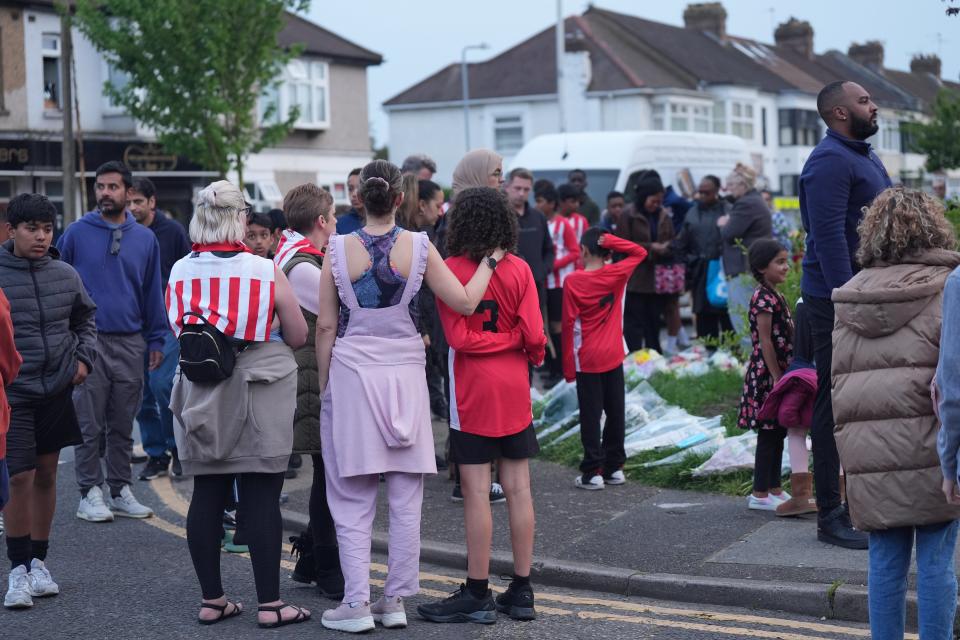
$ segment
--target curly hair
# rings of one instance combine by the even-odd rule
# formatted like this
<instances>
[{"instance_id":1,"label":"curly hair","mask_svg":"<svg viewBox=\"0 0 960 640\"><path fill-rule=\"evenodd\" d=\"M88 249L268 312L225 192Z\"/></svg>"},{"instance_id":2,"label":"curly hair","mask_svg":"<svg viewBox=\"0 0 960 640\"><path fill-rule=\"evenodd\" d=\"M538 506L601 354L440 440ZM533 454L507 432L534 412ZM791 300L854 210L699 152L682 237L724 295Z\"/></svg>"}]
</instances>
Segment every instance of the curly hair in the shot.
<instances>
[{"instance_id":1,"label":"curly hair","mask_svg":"<svg viewBox=\"0 0 960 640\"><path fill-rule=\"evenodd\" d=\"M885 190L878 195L870 206L865 208L865 215L858 228L860 244L856 257L861 267L866 268L882 263L889 264L899 264L906 256L930 249L942 249L955 250L956 239L953 229L944 214L944 206L937 200L922 191L896 186Z\"/></svg>"},{"instance_id":2,"label":"curly hair","mask_svg":"<svg viewBox=\"0 0 960 640\"><path fill-rule=\"evenodd\" d=\"M509 208L505 196L495 189L486 187L465 189L457 195L454 208L449 212L450 218L447 245L448 255L453 256L465 255L474 260L480 260L498 247L508 251L515 251L518 234L517 214Z\"/></svg>"}]
</instances>

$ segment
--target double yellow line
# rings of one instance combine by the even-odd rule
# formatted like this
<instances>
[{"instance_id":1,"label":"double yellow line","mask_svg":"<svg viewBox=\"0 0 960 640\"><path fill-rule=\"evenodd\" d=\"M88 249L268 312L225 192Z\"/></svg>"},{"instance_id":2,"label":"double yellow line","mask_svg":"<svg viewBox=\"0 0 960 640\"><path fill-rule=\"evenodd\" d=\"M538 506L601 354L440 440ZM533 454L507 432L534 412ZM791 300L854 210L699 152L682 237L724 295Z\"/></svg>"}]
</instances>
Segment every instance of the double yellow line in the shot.
<instances>
[{"instance_id":1,"label":"double yellow line","mask_svg":"<svg viewBox=\"0 0 960 640\"><path fill-rule=\"evenodd\" d=\"M572 596L537 589L538 612L546 615L571 616L587 621L603 621L706 632L722 635L787 640L819 640L842 637L857 638L870 638L869 630L836 625L703 610L658 606L601 598ZM165 507L185 518L189 505L175 489L169 479L161 479L151 483L151 487ZM144 522L173 535L186 539L185 529L155 515ZM440 574L420 572L420 580L439 585L458 586L463 579ZM432 597L447 597L449 592L422 587L421 594ZM386 576L388 566L373 562L370 569L377 574ZM292 571L296 563L282 559L281 566ZM386 582L382 579L372 578L371 585L382 588ZM920 640L917 634L906 634L905 640ZM751 628L731 625L758 625L765 628ZM495 591L503 591L502 587L492 586ZM543 606L544 602L559 606Z\"/></svg>"}]
</instances>

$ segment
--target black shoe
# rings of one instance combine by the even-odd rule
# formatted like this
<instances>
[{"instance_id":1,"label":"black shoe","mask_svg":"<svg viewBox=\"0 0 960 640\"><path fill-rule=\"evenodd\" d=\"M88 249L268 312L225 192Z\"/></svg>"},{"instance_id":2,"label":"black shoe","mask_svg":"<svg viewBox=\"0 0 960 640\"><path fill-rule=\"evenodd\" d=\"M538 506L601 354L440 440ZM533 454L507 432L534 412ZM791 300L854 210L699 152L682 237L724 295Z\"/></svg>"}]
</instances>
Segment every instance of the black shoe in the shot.
<instances>
[{"instance_id":1,"label":"black shoe","mask_svg":"<svg viewBox=\"0 0 960 640\"><path fill-rule=\"evenodd\" d=\"M459 503L463 502L463 498L462 489L460 484L455 484L451 496L451 500L454 502Z\"/></svg>"},{"instance_id":2,"label":"black shoe","mask_svg":"<svg viewBox=\"0 0 960 640\"><path fill-rule=\"evenodd\" d=\"M168 475L170 462L167 458L149 458L146 464L139 475L139 480L143 481L147 481L155 479L159 477Z\"/></svg>"},{"instance_id":3,"label":"black shoe","mask_svg":"<svg viewBox=\"0 0 960 640\"><path fill-rule=\"evenodd\" d=\"M442 623L467 622L482 624L492 624L496 622L496 606L492 597L492 591L488 590L484 598L478 599L471 594L464 584L459 589L449 597L441 601L417 606L417 611L420 616L429 621Z\"/></svg>"},{"instance_id":4,"label":"black shoe","mask_svg":"<svg viewBox=\"0 0 960 640\"><path fill-rule=\"evenodd\" d=\"M511 619L522 621L528 621L536 619L532 586L528 583L521 585L511 582L507 590L503 593L497 596L495 603L497 611L507 614Z\"/></svg>"},{"instance_id":5,"label":"black shoe","mask_svg":"<svg viewBox=\"0 0 960 640\"><path fill-rule=\"evenodd\" d=\"M343 600L345 589L345 581L342 572L338 567L334 569L329 569L319 570L316 577L317 590L320 597L336 601Z\"/></svg>"},{"instance_id":6,"label":"black shoe","mask_svg":"<svg viewBox=\"0 0 960 640\"><path fill-rule=\"evenodd\" d=\"M291 544L291 555L297 557L297 562L291 577L294 581L305 584L310 584L316 580L316 569L315 560L313 552L313 540L309 530L303 532L298 536L291 536L289 540Z\"/></svg>"},{"instance_id":7,"label":"black shoe","mask_svg":"<svg viewBox=\"0 0 960 640\"><path fill-rule=\"evenodd\" d=\"M303 464L302 455L297 453L293 453L290 457L289 464L290 467L296 469L300 469Z\"/></svg>"},{"instance_id":8,"label":"black shoe","mask_svg":"<svg viewBox=\"0 0 960 640\"><path fill-rule=\"evenodd\" d=\"M863 550L868 549L869 539L866 533L856 530L851 522L845 505L839 505L825 514L821 513L818 518L817 536L819 541L848 549Z\"/></svg>"},{"instance_id":9,"label":"black shoe","mask_svg":"<svg viewBox=\"0 0 960 640\"><path fill-rule=\"evenodd\" d=\"M223 513L222 524L223 528L229 530L235 530L237 526L236 517L236 511L231 511L225 509Z\"/></svg>"},{"instance_id":10,"label":"black shoe","mask_svg":"<svg viewBox=\"0 0 960 640\"><path fill-rule=\"evenodd\" d=\"M176 448L171 450L172 465L171 463L171 473L172 477L178 478L183 476L183 472L181 464L179 459L178 452Z\"/></svg>"},{"instance_id":11,"label":"black shoe","mask_svg":"<svg viewBox=\"0 0 960 640\"><path fill-rule=\"evenodd\" d=\"M501 484L497 482L492 482L489 497L490 504L498 504L506 502L506 498Z\"/></svg>"}]
</instances>

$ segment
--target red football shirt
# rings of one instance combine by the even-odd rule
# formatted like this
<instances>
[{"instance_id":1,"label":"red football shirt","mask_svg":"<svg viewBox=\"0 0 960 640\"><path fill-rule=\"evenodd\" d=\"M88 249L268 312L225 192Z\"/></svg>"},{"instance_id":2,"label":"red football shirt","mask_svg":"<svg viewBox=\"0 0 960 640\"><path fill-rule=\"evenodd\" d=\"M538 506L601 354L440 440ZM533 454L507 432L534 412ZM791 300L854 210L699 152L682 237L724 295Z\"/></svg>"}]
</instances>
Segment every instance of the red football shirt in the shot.
<instances>
[{"instance_id":1,"label":"red football shirt","mask_svg":"<svg viewBox=\"0 0 960 640\"><path fill-rule=\"evenodd\" d=\"M564 285L562 332L563 367L565 380L574 381L576 372L601 373L609 371L622 364L627 351L623 336L623 297L626 284L637 265L647 257L647 251L635 243L606 233L603 248L627 255L625 259L592 271L581 270L569 275Z\"/></svg>"},{"instance_id":2,"label":"red football shirt","mask_svg":"<svg viewBox=\"0 0 960 640\"><path fill-rule=\"evenodd\" d=\"M437 303L444 332L450 347L449 355L451 428L486 437L501 437L518 433L533 421L528 374L528 362L537 365L543 361L546 341L536 285L529 267L520 257L508 255L499 263L481 302L474 314L465 316L455 312L437 297ZM464 256L447 258L446 263L464 285L472 278L478 266L476 262Z\"/></svg>"}]
</instances>

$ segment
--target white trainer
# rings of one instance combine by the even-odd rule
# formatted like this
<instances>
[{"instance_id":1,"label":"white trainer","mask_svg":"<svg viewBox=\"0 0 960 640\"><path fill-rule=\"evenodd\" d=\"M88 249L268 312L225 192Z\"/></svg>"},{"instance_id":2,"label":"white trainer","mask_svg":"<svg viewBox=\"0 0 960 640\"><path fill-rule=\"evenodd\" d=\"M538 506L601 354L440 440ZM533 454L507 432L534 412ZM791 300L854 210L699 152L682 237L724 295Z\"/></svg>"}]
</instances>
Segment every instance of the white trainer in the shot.
<instances>
[{"instance_id":1,"label":"white trainer","mask_svg":"<svg viewBox=\"0 0 960 640\"><path fill-rule=\"evenodd\" d=\"M779 503L783 503L789 501L792 497L786 490L782 490L780 494L775 494L771 493L768 495Z\"/></svg>"},{"instance_id":2,"label":"white trainer","mask_svg":"<svg viewBox=\"0 0 960 640\"><path fill-rule=\"evenodd\" d=\"M626 483L626 478L624 473L622 469L618 469L609 475L604 477L604 483L608 485L622 485Z\"/></svg>"},{"instance_id":3,"label":"white trainer","mask_svg":"<svg viewBox=\"0 0 960 640\"><path fill-rule=\"evenodd\" d=\"M370 610L375 623L379 623L385 628L405 628L408 624L402 597L396 596L392 597L382 596L379 600L370 606Z\"/></svg>"},{"instance_id":4,"label":"white trainer","mask_svg":"<svg viewBox=\"0 0 960 640\"><path fill-rule=\"evenodd\" d=\"M114 515L107 507L104 501L102 490L98 486L94 486L87 491L87 495L81 498L76 515L77 518L91 522L112 522L114 519Z\"/></svg>"},{"instance_id":5,"label":"white trainer","mask_svg":"<svg viewBox=\"0 0 960 640\"><path fill-rule=\"evenodd\" d=\"M8 576L8 589L4 601L4 606L11 609L32 607L33 603L30 591L28 572L26 566L20 565L13 569Z\"/></svg>"},{"instance_id":6,"label":"white trainer","mask_svg":"<svg viewBox=\"0 0 960 640\"><path fill-rule=\"evenodd\" d=\"M134 496L129 485L124 485L121 491L121 495L115 498L111 496L107 500L107 504L112 512L117 516L136 518L141 519L153 516L153 510L146 506L141 504Z\"/></svg>"},{"instance_id":7,"label":"white trainer","mask_svg":"<svg viewBox=\"0 0 960 640\"><path fill-rule=\"evenodd\" d=\"M770 495L763 498L757 498L751 494L748 498L747 502L748 504L748 509L752 510L769 511L775 511L780 502Z\"/></svg>"},{"instance_id":8,"label":"white trainer","mask_svg":"<svg viewBox=\"0 0 960 640\"><path fill-rule=\"evenodd\" d=\"M324 628L352 633L363 633L375 629L375 622L368 602L356 602L352 603L342 603L335 609L326 610L322 615L321 621Z\"/></svg>"},{"instance_id":9,"label":"white trainer","mask_svg":"<svg viewBox=\"0 0 960 640\"><path fill-rule=\"evenodd\" d=\"M586 490L600 490L604 489L605 483L603 477L598 474L594 475L584 474L581 476L577 476L575 480L575 487Z\"/></svg>"},{"instance_id":10,"label":"white trainer","mask_svg":"<svg viewBox=\"0 0 960 640\"><path fill-rule=\"evenodd\" d=\"M31 563L31 567L28 576L29 589L31 597L44 597L56 595L60 593L59 586L53 580L51 575L44 562L34 558Z\"/></svg>"}]
</instances>

